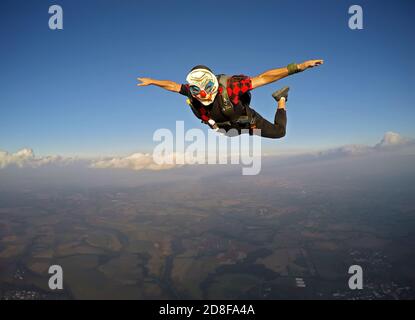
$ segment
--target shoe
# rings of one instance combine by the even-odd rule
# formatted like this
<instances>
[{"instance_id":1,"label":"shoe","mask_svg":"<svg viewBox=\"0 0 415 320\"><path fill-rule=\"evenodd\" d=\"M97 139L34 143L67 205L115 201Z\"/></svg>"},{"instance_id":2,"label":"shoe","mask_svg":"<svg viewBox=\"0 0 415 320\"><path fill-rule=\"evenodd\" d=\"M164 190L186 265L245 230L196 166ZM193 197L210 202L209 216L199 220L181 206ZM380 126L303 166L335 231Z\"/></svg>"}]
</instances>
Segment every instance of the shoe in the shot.
<instances>
[{"instance_id":1,"label":"shoe","mask_svg":"<svg viewBox=\"0 0 415 320\"><path fill-rule=\"evenodd\" d=\"M288 100L288 92L290 88L289 87L285 87L281 89L276 91L272 94L273 98L278 102L283 96L287 102Z\"/></svg>"}]
</instances>

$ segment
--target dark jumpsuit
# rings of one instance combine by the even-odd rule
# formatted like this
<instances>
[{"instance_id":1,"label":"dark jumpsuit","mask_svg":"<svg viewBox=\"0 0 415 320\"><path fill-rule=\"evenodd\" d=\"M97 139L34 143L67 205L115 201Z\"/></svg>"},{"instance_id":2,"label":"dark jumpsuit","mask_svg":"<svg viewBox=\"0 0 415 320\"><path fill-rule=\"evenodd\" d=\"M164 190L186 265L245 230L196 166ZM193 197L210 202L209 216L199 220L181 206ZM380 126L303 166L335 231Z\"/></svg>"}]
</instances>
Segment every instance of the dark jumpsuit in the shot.
<instances>
[{"instance_id":1,"label":"dark jumpsuit","mask_svg":"<svg viewBox=\"0 0 415 320\"><path fill-rule=\"evenodd\" d=\"M275 139L284 137L286 133L287 118L285 109L277 109L274 119L274 124L265 119L258 113L250 107L250 103L251 99L250 90L252 90L252 83L249 77L243 75L231 76L228 83L227 92L230 99L234 107L234 112L233 119L230 119L223 114L220 107L220 101L221 87L212 104L206 107L191 95L188 84L183 84L181 87L180 94L187 96L191 101L193 106L198 112L193 111L198 118L205 122L209 119L213 119L217 123L223 123L240 117L250 112L252 117L251 124L252 122L251 128L261 129L261 136L263 137ZM222 128L227 131L233 128L237 129L240 134L242 129L240 128L225 126ZM252 130L249 131L252 135Z\"/></svg>"}]
</instances>

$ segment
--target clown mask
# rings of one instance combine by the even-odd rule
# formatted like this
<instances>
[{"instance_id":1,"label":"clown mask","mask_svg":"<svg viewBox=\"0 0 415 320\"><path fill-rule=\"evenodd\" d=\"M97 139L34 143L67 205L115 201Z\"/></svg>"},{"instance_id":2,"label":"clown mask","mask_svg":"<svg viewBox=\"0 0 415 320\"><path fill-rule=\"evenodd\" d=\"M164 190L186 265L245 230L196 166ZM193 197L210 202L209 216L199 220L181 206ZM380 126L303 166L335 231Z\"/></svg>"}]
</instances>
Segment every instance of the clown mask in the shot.
<instances>
[{"instance_id":1,"label":"clown mask","mask_svg":"<svg viewBox=\"0 0 415 320\"><path fill-rule=\"evenodd\" d=\"M208 70L204 69L196 69L191 71L188 75L186 79L189 84L190 91L193 97L199 101L206 106L211 104L214 100L217 94L218 90L218 81L216 77L213 73Z\"/></svg>"}]
</instances>

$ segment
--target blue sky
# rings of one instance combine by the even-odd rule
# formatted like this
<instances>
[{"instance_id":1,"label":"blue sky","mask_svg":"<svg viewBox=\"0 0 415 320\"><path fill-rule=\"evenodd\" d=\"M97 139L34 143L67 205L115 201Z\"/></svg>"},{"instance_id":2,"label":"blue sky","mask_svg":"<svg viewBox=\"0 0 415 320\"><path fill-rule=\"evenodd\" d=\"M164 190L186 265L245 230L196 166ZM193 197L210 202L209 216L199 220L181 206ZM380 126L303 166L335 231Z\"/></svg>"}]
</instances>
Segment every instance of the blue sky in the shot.
<instances>
[{"instance_id":1,"label":"blue sky","mask_svg":"<svg viewBox=\"0 0 415 320\"><path fill-rule=\"evenodd\" d=\"M124 154L151 150L153 132L159 128L175 128L175 120L185 120L186 128L203 127L187 108L184 97L152 87L136 88L136 77L145 76L182 82L191 66L202 63L208 65L217 73L256 75L270 68L282 67L291 62L317 58L325 59L325 65L254 91L252 106L266 118L273 119L275 106L270 94L281 85L290 85L292 89L288 105L288 135L282 140L265 141L264 147L271 150L303 148L322 148L352 143L375 144L386 131L395 131L404 136L415 137L415 119L414 98L415 45L413 39L415 3L411 1L254 1L67 1L0 1L0 150L15 151L24 147L33 148L39 155L54 154L87 156ZM64 13L64 31L51 31L48 27L48 7L53 4L62 5ZM353 31L348 28L348 7L359 3L364 9L364 30Z\"/></svg>"}]
</instances>

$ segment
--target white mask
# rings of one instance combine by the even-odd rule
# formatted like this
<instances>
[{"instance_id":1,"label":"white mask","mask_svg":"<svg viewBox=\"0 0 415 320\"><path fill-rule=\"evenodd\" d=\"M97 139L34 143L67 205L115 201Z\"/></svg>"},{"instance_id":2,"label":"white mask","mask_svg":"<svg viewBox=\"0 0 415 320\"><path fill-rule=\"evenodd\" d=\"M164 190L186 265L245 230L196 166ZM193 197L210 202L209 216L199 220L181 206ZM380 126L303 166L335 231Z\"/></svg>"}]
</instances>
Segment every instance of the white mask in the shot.
<instances>
[{"instance_id":1,"label":"white mask","mask_svg":"<svg viewBox=\"0 0 415 320\"><path fill-rule=\"evenodd\" d=\"M186 79L190 86L190 91L192 94L192 96L202 103L202 104L206 106L211 104L214 100L217 94L219 85L216 77L213 73L206 69L196 69L191 71L188 75Z\"/></svg>"}]
</instances>

